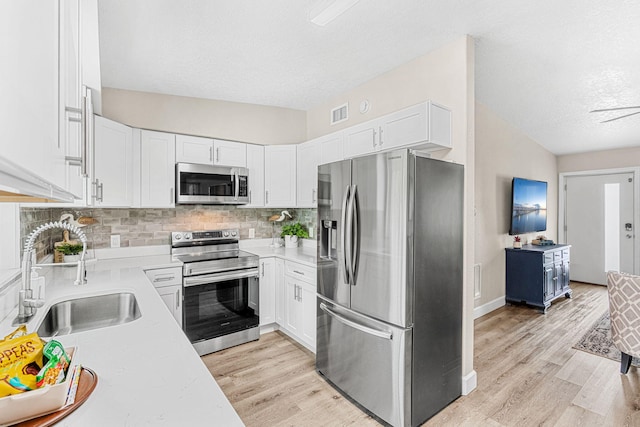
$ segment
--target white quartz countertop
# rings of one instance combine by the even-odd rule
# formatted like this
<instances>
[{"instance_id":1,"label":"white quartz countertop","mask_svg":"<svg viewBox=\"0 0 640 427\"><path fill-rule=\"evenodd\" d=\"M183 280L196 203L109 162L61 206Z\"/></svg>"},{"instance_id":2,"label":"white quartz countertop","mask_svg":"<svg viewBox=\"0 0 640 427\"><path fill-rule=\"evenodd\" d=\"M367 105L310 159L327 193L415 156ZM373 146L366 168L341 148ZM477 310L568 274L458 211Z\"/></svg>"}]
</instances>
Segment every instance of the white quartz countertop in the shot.
<instances>
[{"instance_id":1,"label":"white quartz countertop","mask_svg":"<svg viewBox=\"0 0 640 427\"><path fill-rule=\"evenodd\" d=\"M77 360L97 373L98 379L97 387L85 403L57 425L64 426L164 426L199 425L242 426L243 423L145 275L142 269L181 266L167 255L102 260L87 265L87 285L74 286L76 267L51 267L46 275L46 303L28 324L28 331L35 331L49 306L65 299L119 292L134 292L142 315L131 323L57 337L66 346L78 346ZM15 312L0 323L0 338L13 331L12 322Z\"/></svg>"},{"instance_id":2,"label":"white quartz countertop","mask_svg":"<svg viewBox=\"0 0 640 427\"><path fill-rule=\"evenodd\" d=\"M276 257L291 261L297 262L315 268L317 263L316 264L317 251L316 247L308 245L309 246L303 246L296 248L286 248L284 247L274 248L267 246L250 246L240 247L245 251L250 252L262 258L267 257Z\"/></svg>"}]
</instances>

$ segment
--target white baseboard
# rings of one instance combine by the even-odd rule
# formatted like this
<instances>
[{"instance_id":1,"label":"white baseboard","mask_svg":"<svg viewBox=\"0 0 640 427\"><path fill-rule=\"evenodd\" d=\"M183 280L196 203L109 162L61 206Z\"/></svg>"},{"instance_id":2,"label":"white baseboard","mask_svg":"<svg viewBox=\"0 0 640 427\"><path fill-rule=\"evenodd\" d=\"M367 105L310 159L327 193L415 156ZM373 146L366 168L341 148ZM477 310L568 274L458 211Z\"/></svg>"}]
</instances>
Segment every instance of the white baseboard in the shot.
<instances>
[{"instance_id":1,"label":"white baseboard","mask_svg":"<svg viewBox=\"0 0 640 427\"><path fill-rule=\"evenodd\" d=\"M465 375L462 379L462 395L467 395L473 391L477 386L477 374L475 370L472 370L469 374Z\"/></svg>"},{"instance_id":2,"label":"white baseboard","mask_svg":"<svg viewBox=\"0 0 640 427\"><path fill-rule=\"evenodd\" d=\"M475 308L474 309L474 319L476 319L497 309L505 305L505 297L503 296L494 300Z\"/></svg>"}]
</instances>

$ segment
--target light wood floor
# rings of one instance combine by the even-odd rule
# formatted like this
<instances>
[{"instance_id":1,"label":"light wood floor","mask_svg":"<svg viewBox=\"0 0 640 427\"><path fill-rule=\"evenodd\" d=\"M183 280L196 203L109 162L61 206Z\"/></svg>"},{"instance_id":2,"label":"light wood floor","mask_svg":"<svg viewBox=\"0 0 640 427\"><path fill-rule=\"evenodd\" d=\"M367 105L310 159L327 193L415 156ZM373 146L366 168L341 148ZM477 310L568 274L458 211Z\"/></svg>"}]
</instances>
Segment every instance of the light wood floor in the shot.
<instances>
[{"instance_id":1,"label":"light wood floor","mask_svg":"<svg viewBox=\"0 0 640 427\"><path fill-rule=\"evenodd\" d=\"M427 422L424 426L539 426L640 426L640 370L632 366L627 376L619 374L619 363L571 348L607 308L606 288L600 286L572 283L573 299L556 300L544 316L533 309L519 306L505 306L475 321L474 367L478 376L478 386L470 395L461 397ZM203 360L242 419L247 426L375 426L379 425L328 385L314 370L314 355L280 332L273 332L262 336L258 341L204 356Z\"/></svg>"}]
</instances>

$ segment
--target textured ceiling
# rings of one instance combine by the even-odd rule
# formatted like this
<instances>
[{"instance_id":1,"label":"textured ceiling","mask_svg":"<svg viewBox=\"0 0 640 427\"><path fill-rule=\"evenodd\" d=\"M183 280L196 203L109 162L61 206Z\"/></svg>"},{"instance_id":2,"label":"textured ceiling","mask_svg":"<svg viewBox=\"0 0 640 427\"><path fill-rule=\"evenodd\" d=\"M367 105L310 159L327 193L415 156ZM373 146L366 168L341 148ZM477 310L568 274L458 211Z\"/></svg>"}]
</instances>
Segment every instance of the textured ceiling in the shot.
<instances>
[{"instance_id":1,"label":"textured ceiling","mask_svg":"<svg viewBox=\"0 0 640 427\"><path fill-rule=\"evenodd\" d=\"M640 145L640 115L602 124L602 120L615 117L616 113L588 114L592 109L640 104L640 24L640 4L635 0L527 0L362 0L324 28L308 22L309 12L320 0L99 0L100 43L103 86L108 87L276 106L306 110L334 96L351 89L384 72L469 33L476 41L476 98L508 122L552 152L561 154Z\"/></svg>"}]
</instances>

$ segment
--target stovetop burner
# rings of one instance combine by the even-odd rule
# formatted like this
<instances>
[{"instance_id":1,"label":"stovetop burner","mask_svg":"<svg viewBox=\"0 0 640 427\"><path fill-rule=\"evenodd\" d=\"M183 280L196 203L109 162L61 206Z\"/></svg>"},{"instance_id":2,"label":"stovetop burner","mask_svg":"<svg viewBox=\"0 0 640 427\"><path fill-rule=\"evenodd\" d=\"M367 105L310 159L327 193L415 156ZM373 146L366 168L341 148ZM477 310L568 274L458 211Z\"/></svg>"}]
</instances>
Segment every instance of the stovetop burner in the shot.
<instances>
[{"instance_id":1,"label":"stovetop burner","mask_svg":"<svg viewBox=\"0 0 640 427\"><path fill-rule=\"evenodd\" d=\"M172 258L183 262L183 275L188 276L226 271L247 268L254 268L258 266L259 257L253 254L239 250L239 232L236 228L226 230L192 231L172 232L171 249Z\"/></svg>"}]
</instances>

